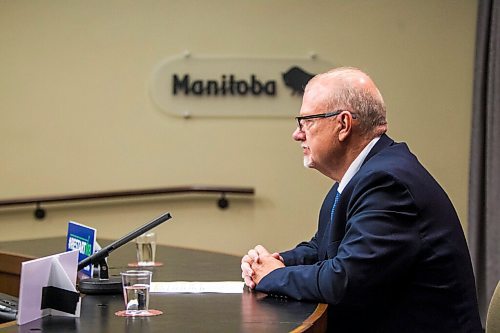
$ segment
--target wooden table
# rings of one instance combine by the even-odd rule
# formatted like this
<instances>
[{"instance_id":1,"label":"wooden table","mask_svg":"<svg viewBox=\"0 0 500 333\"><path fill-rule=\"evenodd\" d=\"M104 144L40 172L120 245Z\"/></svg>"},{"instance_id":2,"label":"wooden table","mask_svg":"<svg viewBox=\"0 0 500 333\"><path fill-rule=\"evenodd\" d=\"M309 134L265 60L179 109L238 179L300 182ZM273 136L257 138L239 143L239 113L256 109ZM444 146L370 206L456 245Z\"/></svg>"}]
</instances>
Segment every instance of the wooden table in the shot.
<instances>
[{"instance_id":1,"label":"wooden table","mask_svg":"<svg viewBox=\"0 0 500 333\"><path fill-rule=\"evenodd\" d=\"M18 327L14 322L0 325L0 333L9 332L96 332L241 332L326 332L326 304L300 302L288 299L269 297L264 294L247 291L241 294L151 294L150 308L164 311L163 315L145 318L130 318L118 317L113 314L124 308L123 295L85 295L82 299L81 318L45 317ZM153 268L153 281L214 281L241 280L240 257L205 251L166 246L157 246L157 259L163 266ZM30 259L65 251L65 238L59 237L26 241L0 242L0 292L16 295L19 287L20 262ZM111 276L127 269L127 263L135 260L135 247L130 243L112 252L108 260ZM103 247L111 242L99 241Z\"/></svg>"}]
</instances>

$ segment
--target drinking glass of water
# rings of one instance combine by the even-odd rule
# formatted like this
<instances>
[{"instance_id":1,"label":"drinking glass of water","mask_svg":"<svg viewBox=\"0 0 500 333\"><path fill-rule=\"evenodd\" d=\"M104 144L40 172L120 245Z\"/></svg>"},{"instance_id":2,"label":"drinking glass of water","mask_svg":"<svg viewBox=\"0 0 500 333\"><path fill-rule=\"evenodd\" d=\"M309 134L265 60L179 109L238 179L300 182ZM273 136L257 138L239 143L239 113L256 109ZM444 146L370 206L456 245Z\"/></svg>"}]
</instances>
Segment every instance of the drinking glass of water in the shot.
<instances>
[{"instance_id":1,"label":"drinking glass of water","mask_svg":"<svg viewBox=\"0 0 500 333\"><path fill-rule=\"evenodd\" d=\"M154 232L148 232L143 234L136 238L136 242L137 264L139 266L155 266L156 240L156 236Z\"/></svg>"},{"instance_id":2,"label":"drinking glass of water","mask_svg":"<svg viewBox=\"0 0 500 333\"><path fill-rule=\"evenodd\" d=\"M126 315L142 315L147 314L149 307L149 295L152 276L152 272L144 270L129 270L121 273L123 288L124 299L126 307Z\"/></svg>"}]
</instances>

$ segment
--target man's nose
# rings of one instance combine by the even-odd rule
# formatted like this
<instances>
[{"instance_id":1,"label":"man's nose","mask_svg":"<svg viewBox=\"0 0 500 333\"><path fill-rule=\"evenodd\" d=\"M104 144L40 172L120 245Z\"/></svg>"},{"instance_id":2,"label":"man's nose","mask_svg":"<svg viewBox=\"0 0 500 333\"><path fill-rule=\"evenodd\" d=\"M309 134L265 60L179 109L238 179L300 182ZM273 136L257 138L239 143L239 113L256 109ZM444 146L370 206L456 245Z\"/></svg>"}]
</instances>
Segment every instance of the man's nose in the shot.
<instances>
[{"instance_id":1,"label":"man's nose","mask_svg":"<svg viewBox=\"0 0 500 333\"><path fill-rule=\"evenodd\" d=\"M298 128L300 127L297 127L293 133L292 136L295 141L304 141L305 139L305 133Z\"/></svg>"}]
</instances>

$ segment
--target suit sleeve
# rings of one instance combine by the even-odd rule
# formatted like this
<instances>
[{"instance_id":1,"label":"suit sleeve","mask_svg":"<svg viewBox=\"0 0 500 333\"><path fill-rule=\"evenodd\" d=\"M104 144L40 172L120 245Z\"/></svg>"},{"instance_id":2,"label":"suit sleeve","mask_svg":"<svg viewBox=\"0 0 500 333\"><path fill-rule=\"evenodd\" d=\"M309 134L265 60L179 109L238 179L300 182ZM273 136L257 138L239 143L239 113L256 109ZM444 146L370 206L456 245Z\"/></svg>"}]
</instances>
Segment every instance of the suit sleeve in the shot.
<instances>
[{"instance_id":1,"label":"suit sleeve","mask_svg":"<svg viewBox=\"0 0 500 333\"><path fill-rule=\"evenodd\" d=\"M347 205L346 215L335 219L346 219L345 236L340 242L336 256L330 259L318 262L312 265L300 265L276 269L262 279L255 289L270 294L285 295L300 300L318 301L333 304L367 305L383 296L383 291L404 276L414 260L420 244L420 240L416 225L417 209L412 196L405 184L388 173L370 173L356 184L351 197L345 202L341 196L342 205Z\"/></svg>"},{"instance_id":2,"label":"suit sleeve","mask_svg":"<svg viewBox=\"0 0 500 333\"><path fill-rule=\"evenodd\" d=\"M318 260L318 250L317 234L308 242L303 242L297 245L293 250L287 251L280 253L284 260L285 266L306 265L316 263Z\"/></svg>"}]
</instances>

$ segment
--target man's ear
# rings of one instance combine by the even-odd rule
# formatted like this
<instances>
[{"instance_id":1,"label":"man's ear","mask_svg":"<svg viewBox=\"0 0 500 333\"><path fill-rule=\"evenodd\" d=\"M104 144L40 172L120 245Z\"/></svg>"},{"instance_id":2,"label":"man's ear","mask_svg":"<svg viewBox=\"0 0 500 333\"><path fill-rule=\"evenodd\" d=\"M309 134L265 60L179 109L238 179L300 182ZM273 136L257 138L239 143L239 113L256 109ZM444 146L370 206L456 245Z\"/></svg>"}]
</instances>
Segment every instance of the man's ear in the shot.
<instances>
[{"instance_id":1,"label":"man's ear","mask_svg":"<svg viewBox=\"0 0 500 333\"><path fill-rule=\"evenodd\" d=\"M353 120L352 115L348 112L343 112L338 116L338 120L341 126L339 133L339 141L345 141L352 133Z\"/></svg>"}]
</instances>

